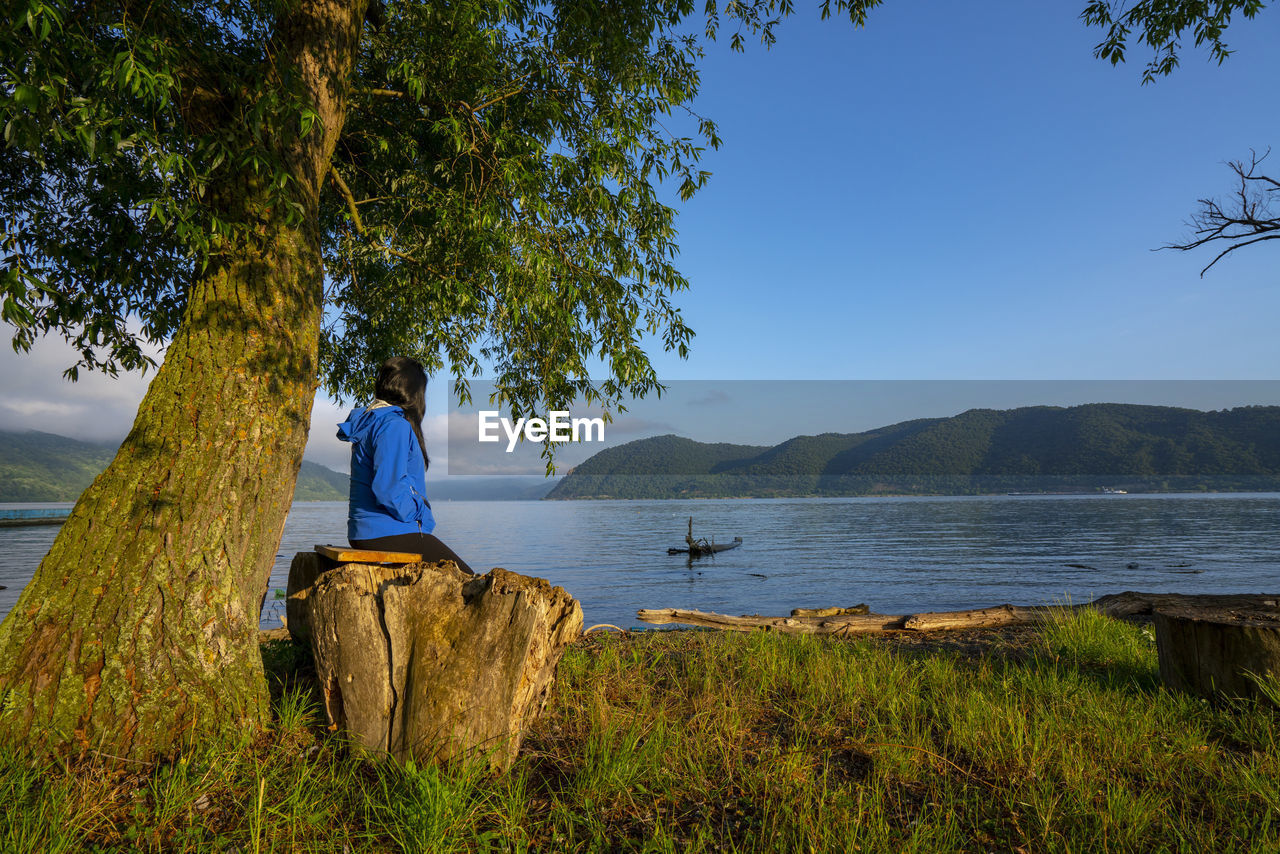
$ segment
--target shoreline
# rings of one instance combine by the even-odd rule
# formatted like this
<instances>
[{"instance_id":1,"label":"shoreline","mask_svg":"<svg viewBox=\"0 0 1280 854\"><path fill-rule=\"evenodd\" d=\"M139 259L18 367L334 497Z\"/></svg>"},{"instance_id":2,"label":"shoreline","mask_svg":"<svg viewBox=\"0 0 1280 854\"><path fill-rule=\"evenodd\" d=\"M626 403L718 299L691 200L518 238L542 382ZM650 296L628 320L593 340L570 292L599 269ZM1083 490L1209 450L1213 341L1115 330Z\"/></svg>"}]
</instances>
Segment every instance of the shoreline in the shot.
<instances>
[{"instance_id":1,"label":"shoreline","mask_svg":"<svg viewBox=\"0 0 1280 854\"><path fill-rule=\"evenodd\" d=\"M1280 488L1273 490L1255 490L1251 489L1186 491L1182 490L1163 490L1112 492L1010 492L1006 491L969 493L881 492L870 494L824 494L814 493L798 494L705 496L701 495L645 497L625 497L604 495L561 497L546 496L540 499L526 499L534 501L569 502L578 501L693 501L798 500L872 499L887 498L950 498L1089 497L1118 499L1167 496L1174 497L1228 496L1233 495L1280 496Z\"/></svg>"}]
</instances>

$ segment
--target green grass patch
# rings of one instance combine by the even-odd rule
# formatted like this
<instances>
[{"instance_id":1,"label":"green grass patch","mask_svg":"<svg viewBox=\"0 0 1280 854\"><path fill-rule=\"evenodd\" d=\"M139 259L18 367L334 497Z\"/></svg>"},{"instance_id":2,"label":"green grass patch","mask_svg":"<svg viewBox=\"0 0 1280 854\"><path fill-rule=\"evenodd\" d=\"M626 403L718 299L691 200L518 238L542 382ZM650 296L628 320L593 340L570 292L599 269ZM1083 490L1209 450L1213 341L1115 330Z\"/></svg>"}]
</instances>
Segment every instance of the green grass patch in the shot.
<instances>
[{"instance_id":1,"label":"green grass patch","mask_svg":"<svg viewBox=\"0 0 1280 854\"><path fill-rule=\"evenodd\" d=\"M9 851L818 851L1280 851L1280 713L1265 701L1214 706L1161 688L1150 630L1085 612L1045 627L1016 649L990 644L982 654L921 649L881 638L851 641L760 633L664 632L590 637L567 652L552 699L510 774L494 775L472 766L401 766L367 759L324 730L304 658L286 644L266 647L277 725L253 741L202 748L163 766L121 770L91 763L67 769L31 768L17 755L0 755L0 850Z\"/></svg>"}]
</instances>

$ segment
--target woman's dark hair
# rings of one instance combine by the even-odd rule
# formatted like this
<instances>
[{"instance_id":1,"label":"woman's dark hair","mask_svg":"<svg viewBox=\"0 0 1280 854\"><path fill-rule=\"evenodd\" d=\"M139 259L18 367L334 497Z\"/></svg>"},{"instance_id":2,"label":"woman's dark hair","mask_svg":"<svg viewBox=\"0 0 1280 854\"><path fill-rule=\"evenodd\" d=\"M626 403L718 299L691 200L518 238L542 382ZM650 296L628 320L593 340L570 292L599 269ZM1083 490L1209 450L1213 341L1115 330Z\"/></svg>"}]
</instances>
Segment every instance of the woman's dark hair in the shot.
<instances>
[{"instance_id":1,"label":"woman's dark hair","mask_svg":"<svg viewBox=\"0 0 1280 854\"><path fill-rule=\"evenodd\" d=\"M425 468L429 466L421 425L425 412L425 394L427 379L424 369L420 363L410 358L398 356L387 360L380 366L375 385L375 394L378 399L400 407L404 412L419 443Z\"/></svg>"}]
</instances>

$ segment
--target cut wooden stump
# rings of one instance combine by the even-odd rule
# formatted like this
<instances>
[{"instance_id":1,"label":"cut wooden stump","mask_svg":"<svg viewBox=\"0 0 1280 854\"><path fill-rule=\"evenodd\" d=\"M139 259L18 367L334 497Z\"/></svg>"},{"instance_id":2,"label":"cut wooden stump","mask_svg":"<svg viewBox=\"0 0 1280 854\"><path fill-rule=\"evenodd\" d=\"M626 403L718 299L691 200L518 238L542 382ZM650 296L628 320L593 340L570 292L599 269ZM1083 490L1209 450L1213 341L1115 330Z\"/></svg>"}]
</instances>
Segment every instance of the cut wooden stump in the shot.
<instances>
[{"instance_id":1,"label":"cut wooden stump","mask_svg":"<svg viewBox=\"0 0 1280 854\"><path fill-rule=\"evenodd\" d=\"M545 581L494 568L484 576L469 576L452 563L381 566L348 563L327 570L315 553L298 553L291 568L286 620L293 637L311 647L330 726L343 730L368 750L387 753L401 761L482 757L494 768L507 769L515 757L526 727L544 707L563 649L582 633L582 611L576 599Z\"/></svg>"},{"instance_id":2,"label":"cut wooden stump","mask_svg":"<svg viewBox=\"0 0 1280 854\"><path fill-rule=\"evenodd\" d=\"M1259 605L1248 607L1198 607L1193 602L1171 605L1154 611L1154 622L1161 679L1167 687L1205 697L1252 697L1262 695L1255 680L1261 677L1280 677L1280 611L1273 601L1270 607Z\"/></svg>"}]
</instances>

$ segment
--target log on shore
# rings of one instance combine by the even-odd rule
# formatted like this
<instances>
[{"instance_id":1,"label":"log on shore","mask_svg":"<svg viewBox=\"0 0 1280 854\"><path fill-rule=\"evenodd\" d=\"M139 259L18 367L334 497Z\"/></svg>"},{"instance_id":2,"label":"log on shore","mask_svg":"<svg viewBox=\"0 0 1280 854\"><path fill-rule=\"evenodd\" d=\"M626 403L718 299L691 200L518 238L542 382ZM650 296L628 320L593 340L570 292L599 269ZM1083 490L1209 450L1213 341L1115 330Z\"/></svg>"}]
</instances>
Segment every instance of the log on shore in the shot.
<instances>
[{"instance_id":1,"label":"log on shore","mask_svg":"<svg viewBox=\"0 0 1280 854\"><path fill-rule=\"evenodd\" d=\"M828 617L806 616L797 617L733 616L695 610L666 608L668 609L642 609L637 612L638 619L653 624L684 624L726 630L749 631L760 629L805 634L878 632L903 628L904 616L864 614Z\"/></svg>"},{"instance_id":2,"label":"log on shore","mask_svg":"<svg viewBox=\"0 0 1280 854\"><path fill-rule=\"evenodd\" d=\"M1000 605L995 607L959 611L893 615L874 614L821 616L733 616L688 609L643 609L637 612L638 619L651 624L684 624L724 630L749 631L756 629L803 634L829 634L839 636L896 631L930 631L993 628L1038 624L1084 608L1096 610L1105 615L1118 618L1152 614L1162 608L1181 607L1275 607L1280 595L1210 595L1156 594L1136 592L1124 592L1105 596L1091 602L1077 605L1029 606Z\"/></svg>"},{"instance_id":3,"label":"log on shore","mask_svg":"<svg viewBox=\"0 0 1280 854\"><path fill-rule=\"evenodd\" d=\"M865 615L870 613L869 606L864 603L846 607L831 607L815 609L796 608L791 611L790 617L824 617L854 615Z\"/></svg>"},{"instance_id":4,"label":"log on shore","mask_svg":"<svg viewBox=\"0 0 1280 854\"><path fill-rule=\"evenodd\" d=\"M565 648L581 634L583 619L579 602L544 580L495 569L482 576L469 576L452 563L383 566L344 563L328 570L312 552L296 555L289 582L288 629L296 640L310 645L330 727L348 732L354 741L372 752L389 754L399 760L446 760L470 755L484 759L491 767L504 770L514 761L526 728L545 706L558 663Z\"/></svg>"}]
</instances>

